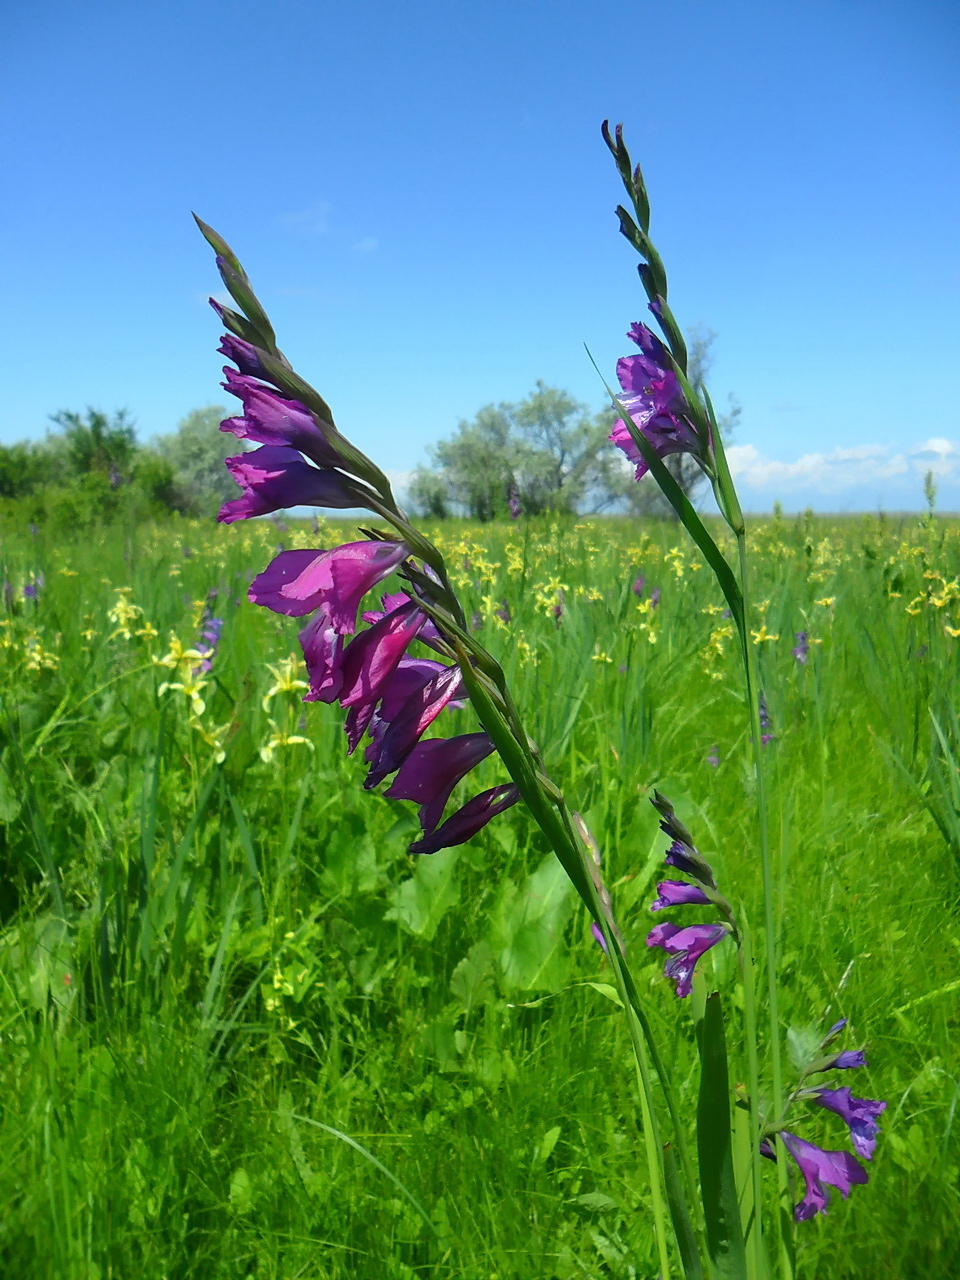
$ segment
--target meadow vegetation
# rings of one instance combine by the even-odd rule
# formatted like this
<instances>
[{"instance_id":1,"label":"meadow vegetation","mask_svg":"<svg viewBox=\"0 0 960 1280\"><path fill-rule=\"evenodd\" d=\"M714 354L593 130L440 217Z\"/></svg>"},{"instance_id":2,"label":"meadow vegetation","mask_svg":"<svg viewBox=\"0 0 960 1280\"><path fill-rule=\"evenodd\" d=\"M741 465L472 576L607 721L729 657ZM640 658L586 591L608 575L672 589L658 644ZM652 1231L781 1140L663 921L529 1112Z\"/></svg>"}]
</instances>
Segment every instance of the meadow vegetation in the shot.
<instances>
[{"instance_id":1,"label":"meadow vegetation","mask_svg":"<svg viewBox=\"0 0 960 1280\"><path fill-rule=\"evenodd\" d=\"M521 805L464 846L417 859L406 852L417 831L414 808L362 790L363 760L349 757L334 708L305 704L296 623L246 603L246 587L276 547L332 546L356 536L344 522L251 521L230 530L186 518L88 529L78 538L9 518L0 549L0 1134L0 1265L4 1275L56 1280L187 1279L566 1280L655 1276L656 1263L630 1050L605 961L570 884ZM858 1090L889 1102L869 1186L797 1231L802 1280L960 1274L958 1104L960 1097L960 778L956 691L960 674L960 525L946 518L804 518L751 522L759 602L751 620L770 723L782 1012L799 1053L811 1027L845 1016L869 1060ZM655 785L671 798L732 897L760 914L750 752L733 630L713 579L672 522L553 517L429 526L482 640L499 657L551 773L599 839L618 921L688 1116L694 1114L698 1069L689 1018L644 940L665 842L648 799ZM722 967L736 1006L735 960L720 948L700 963ZM470 709L445 712L444 734L473 731ZM500 781L495 756L471 786ZM840 1140L841 1123L823 1115L822 1138Z\"/></svg>"}]
</instances>

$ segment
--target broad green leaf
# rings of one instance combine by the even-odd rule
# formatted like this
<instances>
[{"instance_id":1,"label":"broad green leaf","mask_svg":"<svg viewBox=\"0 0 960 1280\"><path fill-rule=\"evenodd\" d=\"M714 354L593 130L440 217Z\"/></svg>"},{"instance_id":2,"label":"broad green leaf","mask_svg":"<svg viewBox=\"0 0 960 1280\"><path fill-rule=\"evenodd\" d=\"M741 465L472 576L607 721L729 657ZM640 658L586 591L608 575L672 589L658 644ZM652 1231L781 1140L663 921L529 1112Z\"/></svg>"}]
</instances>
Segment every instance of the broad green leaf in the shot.
<instances>
[{"instance_id":1,"label":"broad green leaf","mask_svg":"<svg viewBox=\"0 0 960 1280\"><path fill-rule=\"evenodd\" d=\"M428 940L432 939L446 911L459 900L459 887L456 880L456 867L459 856L459 849L450 849L420 858L413 876L400 884L393 894L392 905L385 915L385 919L395 919L410 932Z\"/></svg>"},{"instance_id":2,"label":"broad green leaf","mask_svg":"<svg viewBox=\"0 0 960 1280\"><path fill-rule=\"evenodd\" d=\"M718 1280L743 1280L746 1276L746 1258L734 1172L730 1116L730 1092L722 1008L719 994L715 992L707 998L703 1018L698 1027L698 1044L701 1062L701 1075L697 1114L697 1136L701 1189L708 1248Z\"/></svg>"}]
</instances>

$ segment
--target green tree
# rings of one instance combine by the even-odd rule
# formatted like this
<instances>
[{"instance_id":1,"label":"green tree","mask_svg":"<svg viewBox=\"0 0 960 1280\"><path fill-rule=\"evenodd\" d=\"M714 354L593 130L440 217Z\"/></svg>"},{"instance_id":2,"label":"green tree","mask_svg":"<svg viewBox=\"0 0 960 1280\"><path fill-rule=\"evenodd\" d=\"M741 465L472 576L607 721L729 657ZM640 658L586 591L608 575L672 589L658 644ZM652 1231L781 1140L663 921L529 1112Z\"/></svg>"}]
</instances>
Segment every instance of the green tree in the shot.
<instances>
[{"instance_id":1,"label":"green tree","mask_svg":"<svg viewBox=\"0 0 960 1280\"><path fill-rule=\"evenodd\" d=\"M68 472L74 476L84 476L95 472L126 479L138 449L134 424L127 411L122 409L116 412L112 418L100 411L88 408L85 416L71 411L60 411L51 418L60 428L60 436L48 436L47 448L62 458Z\"/></svg>"},{"instance_id":2,"label":"green tree","mask_svg":"<svg viewBox=\"0 0 960 1280\"><path fill-rule=\"evenodd\" d=\"M229 415L226 407L214 405L193 410L180 421L175 432L158 437L153 443L155 451L172 466L177 487L184 500L199 512L213 513L222 502L236 495L236 486L224 464L224 459L243 451L243 443L231 434L219 430L219 422Z\"/></svg>"},{"instance_id":3,"label":"green tree","mask_svg":"<svg viewBox=\"0 0 960 1280\"><path fill-rule=\"evenodd\" d=\"M409 487L411 500L422 514L440 516L454 510L481 521L507 513L510 492L515 489L523 510L531 514L552 510L576 511L585 504L605 503L605 476L611 465L611 449L605 440L610 428L604 415L596 416L565 392L538 382L530 395L520 402L484 405L472 421L461 421L454 435L431 449L431 466L418 468Z\"/></svg>"}]
</instances>

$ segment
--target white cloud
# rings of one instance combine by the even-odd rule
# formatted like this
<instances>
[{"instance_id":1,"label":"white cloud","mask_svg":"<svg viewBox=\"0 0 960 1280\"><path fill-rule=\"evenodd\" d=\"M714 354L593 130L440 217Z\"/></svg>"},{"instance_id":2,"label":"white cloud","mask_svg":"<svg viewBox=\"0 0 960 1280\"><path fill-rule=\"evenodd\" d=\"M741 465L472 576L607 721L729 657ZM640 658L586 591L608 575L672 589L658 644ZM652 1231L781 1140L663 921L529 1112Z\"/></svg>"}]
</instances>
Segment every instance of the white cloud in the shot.
<instances>
[{"instance_id":1,"label":"white cloud","mask_svg":"<svg viewBox=\"0 0 960 1280\"><path fill-rule=\"evenodd\" d=\"M832 493L933 470L940 476L949 476L960 470L960 448L944 438L932 438L903 452L893 452L890 447L878 444L836 449L828 453L806 453L792 462L766 457L753 444L733 445L726 450L732 474L741 484L759 489L774 489L788 491L802 487Z\"/></svg>"},{"instance_id":2,"label":"white cloud","mask_svg":"<svg viewBox=\"0 0 960 1280\"><path fill-rule=\"evenodd\" d=\"M280 222L304 234L316 235L326 233L328 229L327 216L333 207L326 201L318 200L303 210L287 213L280 216Z\"/></svg>"}]
</instances>

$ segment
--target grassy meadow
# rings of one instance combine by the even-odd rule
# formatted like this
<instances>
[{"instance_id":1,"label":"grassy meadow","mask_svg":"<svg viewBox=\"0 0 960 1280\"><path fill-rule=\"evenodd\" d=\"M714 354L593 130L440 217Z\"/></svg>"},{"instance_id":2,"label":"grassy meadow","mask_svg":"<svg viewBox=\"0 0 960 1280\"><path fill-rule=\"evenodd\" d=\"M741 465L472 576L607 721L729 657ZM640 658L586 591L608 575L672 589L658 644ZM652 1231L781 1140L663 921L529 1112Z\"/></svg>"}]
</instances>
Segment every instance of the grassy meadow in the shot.
<instances>
[{"instance_id":1,"label":"grassy meadow","mask_svg":"<svg viewBox=\"0 0 960 1280\"><path fill-rule=\"evenodd\" d=\"M337 708L304 703L296 623L246 603L246 586L278 547L330 546L354 535L342 525L172 522L62 536L3 526L0 568L0 1275L29 1280L413 1280L566 1280L657 1275L633 1064L621 1015L603 988L610 979L583 912L522 805L509 810L466 846L416 860L406 850L417 830L414 806L364 791L362 752L348 759ZM755 632L769 714L784 1021L797 1032L845 1016L870 1065L849 1082L858 1094L889 1100L869 1183L797 1232L802 1280L960 1275L960 978L960 740L955 709L960 671L960 524L943 518L806 518L755 521ZM525 521L433 528L483 640L501 660L551 773L598 837L620 927L693 1127L697 1077L690 1014L643 943L665 842L646 797L654 784L673 800L732 900L744 902L759 927L760 877L746 718L733 632L711 575L671 523ZM197 676L191 650L210 615L225 620L210 671ZM811 1140L846 1146L843 1123L822 1111L797 1126ZM717 948L703 960L737 1006L732 948ZM445 712L433 730L444 736L476 728L469 709ZM466 784L476 791L507 778L494 756ZM806 663L793 656L798 631L810 639Z\"/></svg>"}]
</instances>

